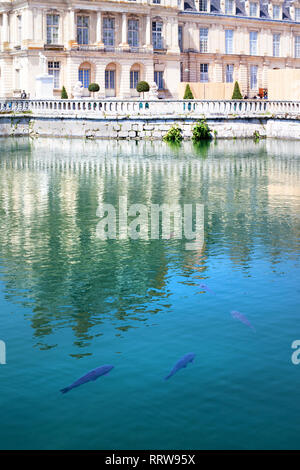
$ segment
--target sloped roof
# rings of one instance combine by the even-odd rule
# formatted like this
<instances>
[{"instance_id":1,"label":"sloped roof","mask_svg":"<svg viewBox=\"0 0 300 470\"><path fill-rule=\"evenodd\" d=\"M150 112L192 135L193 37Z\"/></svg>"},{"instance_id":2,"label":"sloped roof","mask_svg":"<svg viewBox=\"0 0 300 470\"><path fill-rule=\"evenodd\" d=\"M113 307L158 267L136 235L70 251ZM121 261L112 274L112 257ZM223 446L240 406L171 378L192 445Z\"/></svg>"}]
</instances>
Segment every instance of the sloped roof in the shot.
<instances>
[{"instance_id":1,"label":"sloped roof","mask_svg":"<svg viewBox=\"0 0 300 470\"><path fill-rule=\"evenodd\" d=\"M268 0L259 0L259 9L260 13L259 18L266 19L272 19L268 12ZM290 15L289 7L293 0L285 0L283 4L282 19L277 21L285 21L283 20L293 21ZM245 0L236 0L236 12L235 16L241 16L246 17L245 4ZM217 14L223 14L220 7L220 0L211 0L210 13ZM205 12L199 12L196 8L194 0L184 0L184 11L189 11L194 12L203 13Z\"/></svg>"}]
</instances>

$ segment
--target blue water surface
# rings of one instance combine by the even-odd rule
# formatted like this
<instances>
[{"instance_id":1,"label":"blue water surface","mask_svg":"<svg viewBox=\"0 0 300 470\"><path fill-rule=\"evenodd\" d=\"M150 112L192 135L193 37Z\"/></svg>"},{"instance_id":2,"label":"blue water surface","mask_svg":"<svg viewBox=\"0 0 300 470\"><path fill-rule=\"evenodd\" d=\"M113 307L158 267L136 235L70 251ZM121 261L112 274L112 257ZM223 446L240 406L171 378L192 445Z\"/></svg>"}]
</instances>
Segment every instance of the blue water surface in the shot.
<instances>
[{"instance_id":1,"label":"blue water surface","mask_svg":"<svg viewBox=\"0 0 300 470\"><path fill-rule=\"evenodd\" d=\"M300 413L299 387L300 367L291 362L292 342L300 337L300 148L297 142L279 141L220 141L197 146L187 143L175 148L163 143L36 139L1 139L0 144L0 339L6 343L6 364L0 365L0 403L1 409L0 448L8 449L299 449ZM162 240L100 240L97 236L97 209L100 203L109 203L117 207L120 196L127 197L128 204L203 204L205 217L204 248L186 251L185 241L173 238ZM62 395L59 391L90 370L105 364L114 364L111 373ZM179 358L190 351L196 354L195 361L166 381L165 377ZM251 323L255 330L231 316L231 310L239 310Z\"/></svg>"}]
</instances>

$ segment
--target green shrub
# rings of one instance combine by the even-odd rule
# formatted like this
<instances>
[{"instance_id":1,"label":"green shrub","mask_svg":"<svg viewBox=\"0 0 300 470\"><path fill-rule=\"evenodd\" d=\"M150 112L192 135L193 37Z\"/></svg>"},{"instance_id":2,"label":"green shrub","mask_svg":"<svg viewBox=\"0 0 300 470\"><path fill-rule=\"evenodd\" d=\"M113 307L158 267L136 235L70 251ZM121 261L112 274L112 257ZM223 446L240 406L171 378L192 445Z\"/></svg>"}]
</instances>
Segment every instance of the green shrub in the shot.
<instances>
[{"instance_id":1,"label":"green shrub","mask_svg":"<svg viewBox=\"0 0 300 470\"><path fill-rule=\"evenodd\" d=\"M187 100L194 99L194 97L189 84L187 84L185 90L184 96L183 99L189 99Z\"/></svg>"},{"instance_id":2,"label":"green shrub","mask_svg":"<svg viewBox=\"0 0 300 470\"><path fill-rule=\"evenodd\" d=\"M162 139L166 142L175 143L179 143L183 140L182 131L178 126L173 126Z\"/></svg>"},{"instance_id":3,"label":"green shrub","mask_svg":"<svg viewBox=\"0 0 300 470\"><path fill-rule=\"evenodd\" d=\"M192 138L193 142L197 142L205 140L211 140L212 136L211 135L211 130L208 125L205 119L200 120L202 121L197 122L193 128L193 133Z\"/></svg>"},{"instance_id":4,"label":"green shrub","mask_svg":"<svg viewBox=\"0 0 300 470\"><path fill-rule=\"evenodd\" d=\"M68 95L66 90L64 86L62 88L61 95L61 99L68 99Z\"/></svg>"},{"instance_id":5,"label":"green shrub","mask_svg":"<svg viewBox=\"0 0 300 470\"><path fill-rule=\"evenodd\" d=\"M94 93L99 91L100 90L100 86L96 83L90 83L88 87L88 89L93 95L94 98Z\"/></svg>"},{"instance_id":6,"label":"green shrub","mask_svg":"<svg viewBox=\"0 0 300 470\"><path fill-rule=\"evenodd\" d=\"M139 81L136 87L137 92L139 93L143 93L143 97L144 95L144 93L149 91L150 87L148 83L149 82L144 81L140 81L140 83Z\"/></svg>"},{"instance_id":7,"label":"green shrub","mask_svg":"<svg viewBox=\"0 0 300 470\"><path fill-rule=\"evenodd\" d=\"M259 142L261 136L260 135L259 131L256 130L255 132L254 130L253 137L255 143Z\"/></svg>"},{"instance_id":8,"label":"green shrub","mask_svg":"<svg viewBox=\"0 0 300 470\"><path fill-rule=\"evenodd\" d=\"M234 100L238 99L242 99L243 97L241 93L239 85L237 81L236 80L234 87L232 98Z\"/></svg>"}]
</instances>

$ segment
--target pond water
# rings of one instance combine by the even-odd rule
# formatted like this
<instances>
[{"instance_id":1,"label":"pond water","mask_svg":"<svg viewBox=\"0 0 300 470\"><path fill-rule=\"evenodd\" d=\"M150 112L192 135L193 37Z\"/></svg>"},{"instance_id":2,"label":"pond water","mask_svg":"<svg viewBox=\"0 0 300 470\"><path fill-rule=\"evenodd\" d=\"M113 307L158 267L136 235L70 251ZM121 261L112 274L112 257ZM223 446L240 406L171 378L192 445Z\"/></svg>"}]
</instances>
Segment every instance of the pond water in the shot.
<instances>
[{"instance_id":1,"label":"pond water","mask_svg":"<svg viewBox=\"0 0 300 470\"><path fill-rule=\"evenodd\" d=\"M7 449L300 449L300 366L292 362L292 342L300 338L300 149L298 142L278 141L221 141L195 147L190 142L174 148L164 143L36 139L1 139L0 145L0 338L6 345L6 364L0 364L0 448ZM133 240L129 238L101 240L97 235L98 207L101 202L117 206L120 197L126 197L129 204L204 204L204 244L202 249L187 250L184 239ZM90 370L105 364L115 365L110 373L63 394L59 391ZM165 377L180 358L190 352L195 353L195 361L166 381ZM238 310L244 317L231 316L231 310Z\"/></svg>"}]
</instances>

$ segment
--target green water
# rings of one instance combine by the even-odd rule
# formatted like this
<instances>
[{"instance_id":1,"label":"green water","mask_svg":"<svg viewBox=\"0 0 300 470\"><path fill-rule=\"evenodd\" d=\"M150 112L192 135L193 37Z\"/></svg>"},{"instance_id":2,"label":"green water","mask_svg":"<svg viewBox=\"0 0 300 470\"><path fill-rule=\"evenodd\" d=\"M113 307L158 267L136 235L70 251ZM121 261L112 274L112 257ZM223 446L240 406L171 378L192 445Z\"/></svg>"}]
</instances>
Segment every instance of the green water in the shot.
<instances>
[{"instance_id":1,"label":"green water","mask_svg":"<svg viewBox=\"0 0 300 470\"><path fill-rule=\"evenodd\" d=\"M256 144L252 141L218 142L196 148L186 142L178 150L163 143L93 142L48 139L28 140L1 139L0 146L0 338L6 345L6 364L0 365L0 448L5 449L269 449L300 448L300 367L291 362L291 343L300 337L300 148L298 142L262 141ZM118 205L119 196L126 196L129 204L202 203L205 211L205 242L203 250L186 251L184 240L100 240L96 233L98 204L102 202ZM109 374L62 395L59 391L90 370L104 364L116 366ZM195 362L177 373L168 381L163 380L178 359L190 351L196 354ZM231 316L230 310L238 310L251 322L256 331ZM209 291L200 287L201 282L209 287Z\"/></svg>"}]
</instances>

